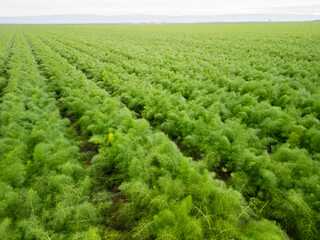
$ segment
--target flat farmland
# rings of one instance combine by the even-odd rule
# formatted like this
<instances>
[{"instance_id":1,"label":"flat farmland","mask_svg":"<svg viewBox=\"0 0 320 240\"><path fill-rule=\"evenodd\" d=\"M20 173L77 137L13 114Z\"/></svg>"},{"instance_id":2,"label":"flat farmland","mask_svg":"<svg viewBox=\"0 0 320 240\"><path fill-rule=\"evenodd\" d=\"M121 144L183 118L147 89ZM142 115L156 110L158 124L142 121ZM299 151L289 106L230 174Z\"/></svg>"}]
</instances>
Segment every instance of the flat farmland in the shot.
<instances>
[{"instance_id":1,"label":"flat farmland","mask_svg":"<svg viewBox=\"0 0 320 240\"><path fill-rule=\"evenodd\" d=\"M320 239L320 22L302 23L167 24L125 25L0 25L0 124L0 239L91 239L269 239Z\"/></svg>"}]
</instances>

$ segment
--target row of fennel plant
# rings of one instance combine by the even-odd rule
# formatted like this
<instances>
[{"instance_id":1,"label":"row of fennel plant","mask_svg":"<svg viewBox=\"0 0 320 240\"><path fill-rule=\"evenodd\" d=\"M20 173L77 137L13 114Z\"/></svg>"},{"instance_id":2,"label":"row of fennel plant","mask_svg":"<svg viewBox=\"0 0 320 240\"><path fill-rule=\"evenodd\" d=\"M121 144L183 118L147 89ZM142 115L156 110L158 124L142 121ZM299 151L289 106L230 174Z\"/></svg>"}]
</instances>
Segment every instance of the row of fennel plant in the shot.
<instances>
[{"instance_id":1,"label":"row of fennel plant","mask_svg":"<svg viewBox=\"0 0 320 240\"><path fill-rule=\"evenodd\" d=\"M40 35L45 42L98 83L102 79L102 87L106 87L127 104L130 109L138 111L142 108L141 115L173 138L178 136L182 141L183 146L193 149L193 152L203 153L205 161L210 170L218 170L222 165L222 171L233 171L228 183L245 195L253 198L254 205L265 217L278 220L287 231L291 234L302 239L308 238L312 239L320 235L316 227L319 222L318 196L319 188L319 164L317 160L319 153L318 145L320 128L319 122L314 114L299 117L300 112L298 108L290 109L290 112L284 112L280 108L271 106L268 102L260 102L255 98L247 94L226 93L223 89L217 92L213 105L206 109L195 101L186 101L180 96L176 94L171 94L155 87L147 81L131 77L126 79L118 78L115 83L111 81L115 76L110 76L105 72L101 75L102 70L108 67L108 63L102 63L93 56L65 47L57 41L53 41ZM262 149L264 138L276 139L279 144L271 149L274 154L268 155L266 148ZM226 120L220 118L224 111L232 112ZM196 100L205 102L205 94L201 93ZM241 119L243 115L248 116L241 120L246 124L239 124L237 119ZM313 156L311 157L302 147L306 147ZM291 146L280 144L287 140ZM120 76L125 76L124 72L120 70ZM219 102L225 106L223 111ZM246 126L254 127L251 131ZM86 48L81 44L79 48ZM297 209L293 213L291 209ZM241 111L238 115L236 111Z\"/></svg>"},{"instance_id":2,"label":"row of fennel plant","mask_svg":"<svg viewBox=\"0 0 320 240\"><path fill-rule=\"evenodd\" d=\"M294 70L291 78L285 75L286 67L280 65L277 70L272 66L268 66L265 71L259 70L259 66L253 64L249 70L247 65L239 67L245 72L231 74L230 65L219 68L208 69L212 64L197 62L193 64L182 60L181 67L176 69L175 74L165 75L172 64L155 68L150 63L147 67L134 60L119 57L115 60L115 56L109 54L110 48L105 54L102 44L91 42L89 47L85 43L80 44L74 40L66 39L63 35L58 38L54 34L52 38L79 51L68 50L70 54L64 53L72 62L76 61L79 68L85 72L89 78L104 79L105 86L120 95L133 110L141 111L146 104L143 96L152 94L166 96L174 94L174 100L183 105L185 97L187 102L192 102L192 106L202 112L214 105L210 111L218 112L223 122L231 118L236 118L249 127L259 129L261 137L271 137L276 141L280 143L288 141L294 147L306 148L312 154L320 153L317 142L312 139L320 139L319 118L319 112L320 106L317 100L320 95L317 78L319 74L316 65L319 60L319 56L313 54L308 60L299 60L299 67L296 66L297 59L292 58L291 54L284 51L288 56L282 62L288 64L288 60L294 59L289 68ZM309 49L303 49L304 41L294 48L303 58L309 53ZM152 107L153 112L144 115L151 120L158 120L159 114L155 117L156 113L166 114ZM201 66L192 77L185 73L193 66ZM266 44L268 49L271 44L276 48L280 48L278 41L272 39L271 43ZM99 74L105 69L109 72L104 77ZM277 63L278 59L270 53L272 60ZM89 62L88 55L93 57ZM194 56L191 54L187 54L189 58ZM77 54L77 59L71 59ZM158 102L159 96L153 102ZM128 65L128 61L134 62ZM233 64L239 64L240 60Z\"/></svg>"},{"instance_id":3,"label":"row of fennel plant","mask_svg":"<svg viewBox=\"0 0 320 240\"><path fill-rule=\"evenodd\" d=\"M78 119L77 123L81 129L82 134L89 136L91 141L99 145L99 153L91 160L91 176L96 178L96 182L104 188L110 187L113 183L105 179L106 176L114 176L122 183L117 187L125 197L117 209L106 209L106 230L103 237L111 239L137 238L146 239L225 239L230 238L249 239L262 239L268 236L278 239L287 239L286 235L272 222L261 218L251 211L250 205L246 204L240 193L226 187L222 181L214 179L214 174L208 171L204 164L194 162L189 158L184 157L173 142L162 133L152 131L148 122L143 119L136 119L135 115L130 111L117 99L112 97L104 90L100 88L59 55L53 51L41 41L26 31L25 33L46 75L51 81L51 86L62 95L59 100L68 113Z\"/></svg>"},{"instance_id":4,"label":"row of fennel plant","mask_svg":"<svg viewBox=\"0 0 320 240\"><path fill-rule=\"evenodd\" d=\"M67 127L70 121L61 118L55 95L48 90L47 84L48 80L43 78L40 74L34 57L22 34L18 31L13 42L12 52L8 64L8 83L4 89L1 106L0 149L0 236L1 240L28 239L85 239L98 240L102 220L95 205L90 201L92 185L92 181L88 175L87 169L81 161L82 156L75 141L71 140Z\"/></svg>"},{"instance_id":5,"label":"row of fennel plant","mask_svg":"<svg viewBox=\"0 0 320 240\"><path fill-rule=\"evenodd\" d=\"M209 35L201 35L197 36L180 34L170 35L161 32L160 36L146 33L137 35L131 35L125 32L120 34L111 32L97 34L93 37L88 34L79 34L76 30L63 37L63 43L72 42L80 43L86 47L80 50L95 54L108 63L114 63L122 67L126 72L130 72L140 77L148 77L149 81L162 85L174 92L179 91L187 98L197 98L197 91L207 87L210 82L214 82L230 91L238 91L254 95L261 101L266 100L275 106L279 106L284 109L291 104L297 104L307 112L309 111L303 103L310 99L314 101L318 96L319 90L313 86L319 86L318 80L319 72L317 65L320 56L313 49L318 48L317 33L312 33L305 37L298 40L285 37L268 36L261 34L253 36L226 36L220 35L214 39ZM59 41L58 33L46 30L47 34ZM158 49L153 45L157 42ZM292 31L292 35L297 34ZM312 93L311 97L308 93Z\"/></svg>"},{"instance_id":6,"label":"row of fennel plant","mask_svg":"<svg viewBox=\"0 0 320 240\"><path fill-rule=\"evenodd\" d=\"M0 39L0 85L1 95L3 89L6 85L7 84L6 67L7 63L10 53L11 47L14 37L15 32L12 30L4 33L3 34Z\"/></svg>"}]
</instances>

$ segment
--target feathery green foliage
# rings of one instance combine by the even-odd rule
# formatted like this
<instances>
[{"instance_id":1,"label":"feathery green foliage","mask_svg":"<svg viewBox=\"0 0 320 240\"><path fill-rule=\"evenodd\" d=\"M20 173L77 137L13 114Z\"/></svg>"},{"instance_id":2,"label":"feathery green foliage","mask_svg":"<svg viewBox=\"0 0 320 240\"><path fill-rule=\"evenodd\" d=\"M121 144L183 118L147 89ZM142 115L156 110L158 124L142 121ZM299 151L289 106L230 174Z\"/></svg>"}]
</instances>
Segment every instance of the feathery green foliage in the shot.
<instances>
[{"instance_id":1,"label":"feathery green foliage","mask_svg":"<svg viewBox=\"0 0 320 240\"><path fill-rule=\"evenodd\" d=\"M1 35L0 61L1 115L0 230L0 239L289 239L318 239L320 219L320 162L319 47L319 23L280 23L276 24L239 24L116 26L25 26Z\"/></svg>"}]
</instances>

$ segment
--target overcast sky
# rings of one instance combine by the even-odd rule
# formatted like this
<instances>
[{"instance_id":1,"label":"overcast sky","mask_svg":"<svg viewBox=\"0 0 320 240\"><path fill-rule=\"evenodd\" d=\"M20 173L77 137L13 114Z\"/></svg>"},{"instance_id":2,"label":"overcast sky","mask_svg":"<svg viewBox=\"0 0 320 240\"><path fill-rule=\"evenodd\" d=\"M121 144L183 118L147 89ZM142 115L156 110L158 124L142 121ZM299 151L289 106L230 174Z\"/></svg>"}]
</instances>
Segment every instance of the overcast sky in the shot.
<instances>
[{"instance_id":1,"label":"overcast sky","mask_svg":"<svg viewBox=\"0 0 320 240\"><path fill-rule=\"evenodd\" d=\"M108 15L131 14L146 14L169 15L179 15L192 14L196 15L215 14L227 14L234 13L238 14L247 13L283 13L306 14L320 14L320 0L231 0L225 0L221 1L213 0L127 0L40 0L0 0L0 16L26 16L43 15L66 14L87 14Z\"/></svg>"}]
</instances>

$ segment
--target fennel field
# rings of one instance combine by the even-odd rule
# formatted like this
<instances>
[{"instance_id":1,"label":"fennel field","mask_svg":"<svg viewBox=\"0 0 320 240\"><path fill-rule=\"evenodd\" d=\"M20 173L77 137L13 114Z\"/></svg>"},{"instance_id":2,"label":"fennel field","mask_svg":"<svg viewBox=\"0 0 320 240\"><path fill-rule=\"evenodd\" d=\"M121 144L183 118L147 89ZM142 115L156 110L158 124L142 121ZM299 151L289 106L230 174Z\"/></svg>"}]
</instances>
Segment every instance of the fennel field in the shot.
<instances>
[{"instance_id":1,"label":"fennel field","mask_svg":"<svg viewBox=\"0 0 320 240\"><path fill-rule=\"evenodd\" d=\"M304 23L167 24L161 25L0 25L0 32L0 168L0 240L29 239L84 239L89 240L112 239L237 239L245 240L320 239L320 22Z\"/></svg>"}]
</instances>

